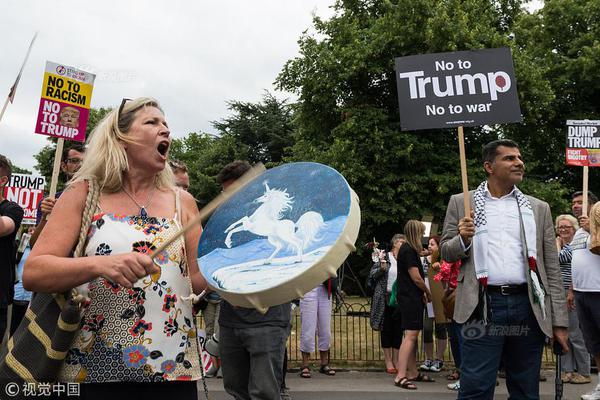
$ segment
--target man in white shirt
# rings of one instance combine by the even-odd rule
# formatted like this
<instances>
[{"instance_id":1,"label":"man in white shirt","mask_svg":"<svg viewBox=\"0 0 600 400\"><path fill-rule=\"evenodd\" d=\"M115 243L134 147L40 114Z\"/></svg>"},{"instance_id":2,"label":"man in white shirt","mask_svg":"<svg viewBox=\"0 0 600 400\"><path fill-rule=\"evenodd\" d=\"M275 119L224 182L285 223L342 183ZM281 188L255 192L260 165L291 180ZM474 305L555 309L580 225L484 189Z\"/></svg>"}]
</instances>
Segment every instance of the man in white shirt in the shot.
<instances>
[{"instance_id":1,"label":"man in white shirt","mask_svg":"<svg viewBox=\"0 0 600 400\"><path fill-rule=\"evenodd\" d=\"M464 216L463 194L453 195L448 205L441 244L441 257L448 262L463 260L458 280L454 319L461 324L462 342L461 384L458 399L493 399L498 369L502 358L505 365L509 398L522 399L539 399L539 374L545 337L555 337L568 352L567 337L568 316L556 249L552 216L548 204L533 197L524 195L516 186L523 180L524 164L517 144L509 140L497 140L487 144L482 151L483 165L488 178L470 193L473 211L471 216Z\"/></svg>"},{"instance_id":2,"label":"man in white shirt","mask_svg":"<svg viewBox=\"0 0 600 400\"><path fill-rule=\"evenodd\" d=\"M590 242L590 224L588 216L591 208L597 201L597 197L592 193L588 191L588 213L583 215L582 200L583 192L575 192L572 197L572 213L579 219L580 228L575 234L570 244L572 253L571 267L572 275L572 292L566 297L572 308L574 300L580 327L588 350L595 357L596 365L600 365L600 256L593 253L589 250ZM582 400L600 400L600 382L594 390L582 396Z\"/></svg>"}]
</instances>

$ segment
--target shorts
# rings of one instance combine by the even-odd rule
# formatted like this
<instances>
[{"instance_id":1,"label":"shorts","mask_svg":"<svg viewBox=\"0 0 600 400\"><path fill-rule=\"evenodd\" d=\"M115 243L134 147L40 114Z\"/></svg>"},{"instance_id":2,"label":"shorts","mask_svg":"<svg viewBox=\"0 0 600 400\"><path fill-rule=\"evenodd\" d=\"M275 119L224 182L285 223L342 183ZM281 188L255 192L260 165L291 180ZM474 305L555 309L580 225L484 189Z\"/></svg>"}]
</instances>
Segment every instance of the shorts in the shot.
<instances>
[{"instance_id":1,"label":"shorts","mask_svg":"<svg viewBox=\"0 0 600 400\"><path fill-rule=\"evenodd\" d=\"M580 326L588 352L594 356L600 356L600 292L586 292L574 291L575 296L577 316L578 316Z\"/></svg>"}]
</instances>

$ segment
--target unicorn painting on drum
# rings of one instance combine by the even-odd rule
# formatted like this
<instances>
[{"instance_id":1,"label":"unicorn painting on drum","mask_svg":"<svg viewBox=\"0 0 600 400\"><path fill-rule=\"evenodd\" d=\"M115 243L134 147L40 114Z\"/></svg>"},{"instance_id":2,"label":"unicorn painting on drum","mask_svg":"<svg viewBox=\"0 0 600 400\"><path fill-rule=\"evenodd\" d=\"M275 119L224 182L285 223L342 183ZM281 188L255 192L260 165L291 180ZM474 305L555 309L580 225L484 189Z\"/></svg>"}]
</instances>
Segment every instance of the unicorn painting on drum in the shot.
<instances>
[{"instance_id":1,"label":"unicorn painting on drum","mask_svg":"<svg viewBox=\"0 0 600 400\"><path fill-rule=\"evenodd\" d=\"M223 296L263 293L273 288L292 287L291 283L306 273L339 266L343 260L328 261L340 252L331 250L341 237L346 238L345 233L351 208L351 190L344 178L333 168L315 163L302 162L282 165L267 171L261 176L251 181L241 190L233 195L213 213L206 225L198 247L198 263L209 284Z\"/></svg>"},{"instance_id":2,"label":"unicorn painting on drum","mask_svg":"<svg viewBox=\"0 0 600 400\"><path fill-rule=\"evenodd\" d=\"M245 216L230 225L225 231L227 235L224 242L228 248L232 248L232 235L242 231L247 231L256 235L266 237L268 241L275 249L263 263L270 264L274 257L286 246L295 249L297 259L293 262L302 262L304 250L311 244L319 239L318 234L325 224L321 214L314 211L308 211L301 215L297 222L284 218L284 213L293 209L294 198L284 189L269 188L268 183L264 181L265 191L263 195L255 199L254 203L261 204L250 216Z\"/></svg>"}]
</instances>

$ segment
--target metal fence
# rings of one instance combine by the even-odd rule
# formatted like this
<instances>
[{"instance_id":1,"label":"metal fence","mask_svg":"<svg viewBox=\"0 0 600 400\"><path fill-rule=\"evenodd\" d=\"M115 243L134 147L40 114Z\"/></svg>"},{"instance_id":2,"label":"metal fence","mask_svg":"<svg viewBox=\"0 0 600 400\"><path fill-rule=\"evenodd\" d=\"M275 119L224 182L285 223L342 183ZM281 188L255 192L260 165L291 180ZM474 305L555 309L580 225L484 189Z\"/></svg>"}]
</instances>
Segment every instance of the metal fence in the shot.
<instances>
[{"instance_id":1,"label":"metal fence","mask_svg":"<svg viewBox=\"0 0 600 400\"><path fill-rule=\"evenodd\" d=\"M380 343L380 333L371 329L369 317L370 313L370 304L352 303L341 302L339 305L333 304L331 324L330 359L334 364L345 364L353 366L377 367L384 368L384 355ZM292 315L292 331L287 343L289 361L294 365L299 365L302 359L299 347L301 329L301 325L299 308L295 308ZM550 348L546 347L542 360L545 367L549 367L556 362ZM450 367L453 363L448 345L443 362ZM422 361L424 357L421 334L419 343L418 360ZM316 360L319 356L316 348L311 354L311 360Z\"/></svg>"}]
</instances>

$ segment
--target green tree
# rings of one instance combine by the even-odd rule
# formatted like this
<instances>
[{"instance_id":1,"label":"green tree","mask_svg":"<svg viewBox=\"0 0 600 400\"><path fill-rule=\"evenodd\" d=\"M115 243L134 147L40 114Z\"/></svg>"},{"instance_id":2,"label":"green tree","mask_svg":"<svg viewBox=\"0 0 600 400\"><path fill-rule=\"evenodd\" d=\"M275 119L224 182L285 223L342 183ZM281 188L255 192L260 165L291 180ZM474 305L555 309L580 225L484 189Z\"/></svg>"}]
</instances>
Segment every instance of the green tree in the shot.
<instances>
[{"instance_id":1,"label":"green tree","mask_svg":"<svg viewBox=\"0 0 600 400\"><path fill-rule=\"evenodd\" d=\"M239 145L233 137L229 136L219 137L210 135L206 133L192 133L181 139L173 139L170 150L170 157L184 162L188 168L190 179L190 192L197 200L200 207L204 206L219 193L221 189L214 179L223 166L236 159L248 159L245 147Z\"/></svg>"},{"instance_id":2,"label":"green tree","mask_svg":"<svg viewBox=\"0 0 600 400\"><path fill-rule=\"evenodd\" d=\"M267 164L272 163L276 164L281 162L288 148L293 144L293 137L292 110L286 100L280 100L270 93L265 92L260 102L256 103L233 101L228 102L228 109L234 114L219 121L211 122L218 131L221 137L234 139L239 146L243 147L249 161L253 163L260 162Z\"/></svg>"},{"instance_id":3,"label":"green tree","mask_svg":"<svg viewBox=\"0 0 600 400\"><path fill-rule=\"evenodd\" d=\"M519 21L515 29L518 47L526 47L528 56L536 63L543 66L543 74L533 78L543 80L551 88L552 96L547 107L539 109L544 115L536 129L528 132L536 160L539 160L540 172L545 172L546 178L559 181L571 190L580 189L582 184L582 167L565 167L566 119L600 119L600 5L599 1L548 0L543 3L545 7L535 14L526 16ZM590 189L600 193L600 171L596 168L590 168Z\"/></svg>"},{"instance_id":4,"label":"green tree","mask_svg":"<svg viewBox=\"0 0 600 400\"><path fill-rule=\"evenodd\" d=\"M470 188L485 179L480 160L480 147L490 140L505 137L519 141L528 166L528 176L522 189L548 201L555 209L563 211L567 204L565 197L568 190L556 176L557 166L548 161L557 154L548 152L547 143L556 132L547 128L556 94L545 77L546 65L521 41L512 41L510 33L517 31L517 39L528 24L535 26L539 16L527 14L521 7L522 1L440 0L337 0L334 6L334 16L326 21L316 17L313 21L315 34L306 33L299 39L300 55L286 63L276 81L278 87L299 95L295 106L296 142L288 160L316 160L332 166L342 173L360 197L362 222L358 243L364 243L374 236L383 241L400 231L408 219L431 215L441 227L449 195L461 191L456 130L400 131L394 62L394 58L406 55L510 46L512 50L524 122L465 129Z\"/></svg>"},{"instance_id":5,"label":"green tree","mask_svg":"<svg viewBox=\"0 0 600 400\"><path fill-rule=\"evenodd\" d=\"M436 130L413 132L400 132L394 63L395 56L504 46L510 44L507 33L521 13L520 2L454 1L424 0L372 1L336 1L334 17L327 21L315 18L314 25L317 35L304 34L300 41L300 56L287 62L277 80L279 87L299 94L296 119L298 124L297 139L291 159L313 159L332 165L342 173L360 196L363 215L362 239L370 237L383 227L388 226L387 238L407 220L433 214L439 224L442 220L449 195L460 190L456 130ZM483 179L478 152L481 144L506 133L505 125L487 129L477 128L467 129L467 144L470 163L471 187ZM519 83L543 93L549 89L519 77ZM536 69L525 58L518 61L529 69ZM524 107L529 107L529 99L523 98Z\"/></svg>"},{"instance_id":6,"label":"green tree","mask_svg":"<svg viewBox=\"0 0 600 400\"><path fill-rule=\"evenodd\" d=\"M26 174L30 174L33 173L29 170L19 167L15 165L12 165L12 172L15 173Z\"/></svg>"}]
</instances>

